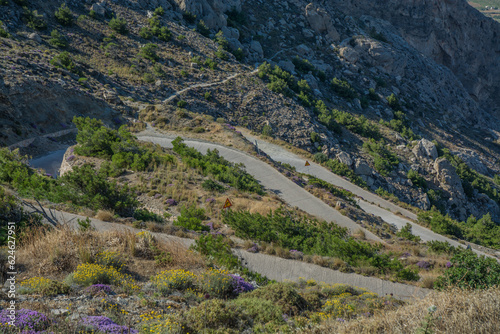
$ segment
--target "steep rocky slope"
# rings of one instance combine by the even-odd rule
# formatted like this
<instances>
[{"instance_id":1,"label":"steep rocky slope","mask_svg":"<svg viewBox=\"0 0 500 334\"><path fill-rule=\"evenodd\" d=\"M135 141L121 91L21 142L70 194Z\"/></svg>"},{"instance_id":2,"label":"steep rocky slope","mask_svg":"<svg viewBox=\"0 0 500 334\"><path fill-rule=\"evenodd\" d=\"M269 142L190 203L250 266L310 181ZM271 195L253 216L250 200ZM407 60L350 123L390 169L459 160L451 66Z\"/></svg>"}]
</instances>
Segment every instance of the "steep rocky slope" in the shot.
<instances>
[{"instance_id":1,"label":"steep rocky slope","mask_svg":"<svg viewBox=\"0 0 500 334\"><path fill-rule=\"evenodd\" d=\"M389 191L405 202L427 210L433 205L463 221L470 215L480 217L489 212L495 221L500 221L499 190L492 177L500 173L498 161L500 155L498 34L499 24L483 16L464 1L420 2L325 1L310 3L301 0L270 2L257 0L191 1L184 0L67 2L73 18L72 26L60 25L53 15L63 1L28 2L27 10L10 0L0 8L0 19L10 38L1 38L0 70L2 74L0 106L3 145L7 145L28 137L65 128L73 115L81 115L104 118L109 125L123 123L121 115L155 121L159 127L189 130L205 126L206 121L186 111L269 134L313 153L323 153L327 158L338 159L361 176L369 188ZM253 68L265 61L277 65L294 76L288 83L302 88L280 90L273 82L275 74L251 75ZM199 86L162 103L175 92L194 85L219 82L238 73L245 74L217 85ZM70 45L64 49L51 42L50 32L56 29ZM126 33L111 28L110 21L113 16L125 19ZM168 35L151 35L152 26L168 27ZM61 53L68 52L74 66L61 65ZM149 42L158 45L152 56L142 51ZM35 29L36 20L45 22L47 29ZM388 169L379 168L388 159L393 159ZM154 11L160 6L165 10L160 14ZM362 145L373 139L378 144ZM420 178L409 178L409 171Z\"/></svg>"}]
</instances>

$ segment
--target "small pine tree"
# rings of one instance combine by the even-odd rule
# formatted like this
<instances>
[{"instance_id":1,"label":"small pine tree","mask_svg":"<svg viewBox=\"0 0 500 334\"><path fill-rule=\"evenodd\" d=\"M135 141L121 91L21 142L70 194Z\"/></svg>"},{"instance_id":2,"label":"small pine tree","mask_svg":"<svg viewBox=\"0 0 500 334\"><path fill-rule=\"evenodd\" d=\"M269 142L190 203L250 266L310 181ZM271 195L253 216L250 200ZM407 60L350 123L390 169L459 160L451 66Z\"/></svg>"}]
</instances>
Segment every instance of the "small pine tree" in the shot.
<instances>
[{"instance_id":1,"label":"small pine tree","mask_svg":"<svg viewBox=\"0 0 500 334\"><path fill-rule=\"evenodd\" d=\"M61 6L55 13L56 20L62 25L65 26L70 26L72 25L74 20L73 18L73 14L70 9L69 9L65 3L64 2Z\"/></svg>"},{"instance_id":2,"label":"small pine tree","mask_svg":"<svg viewBox=\"0 0 500 334\"><path fill-rule=\"evenodd\" d=\"M115 18L117 17L113 18L109 21L108 26L113 30L123 35L127 34L128 32L127 23L125 19L121 18Z\"/></svg>"},{"instance_id":3,"label":"small pine tree","mask_svg":"<svg viewBox=\"0 0 500 334\"><path fill-rule=\"evenodd\" d=\"M57 48L61 48L62 49L67 47L68 46L68 42L61 33L54 29L51 33L51 38L48 43Z\"/></svg>"}]
</instances>

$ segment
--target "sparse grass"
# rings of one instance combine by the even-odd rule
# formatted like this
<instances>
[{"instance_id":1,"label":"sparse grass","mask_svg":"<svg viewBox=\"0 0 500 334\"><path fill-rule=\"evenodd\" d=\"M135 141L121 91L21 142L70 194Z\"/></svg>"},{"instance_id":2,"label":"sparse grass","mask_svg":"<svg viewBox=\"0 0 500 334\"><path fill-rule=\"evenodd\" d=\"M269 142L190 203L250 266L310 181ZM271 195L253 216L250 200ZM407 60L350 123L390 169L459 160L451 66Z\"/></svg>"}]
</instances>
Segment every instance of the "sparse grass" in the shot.
<instances>
[{"instance_id":1,"label":"sparse grass","mask_svg":"<svg viewBox=\"0 0 500 334\"><path fill-rule=\"evenodd\" d=\"M435 292L424 299L415 301L396 310L378 313L370 318L362 318L349 322L340 322L333 319L322 325L310 329L306 329L301 333L385 333L389 334L412 333L418 333L424 325L425 320L429 313L428 308L433 305L437 307L433 315L434 320L426 333L498 333L500 329L500 320L497 313L500 308L500 289L496 287L486 290L467 291L457 290L452 290L444 292Z\"/></svg>"}]
</instances>

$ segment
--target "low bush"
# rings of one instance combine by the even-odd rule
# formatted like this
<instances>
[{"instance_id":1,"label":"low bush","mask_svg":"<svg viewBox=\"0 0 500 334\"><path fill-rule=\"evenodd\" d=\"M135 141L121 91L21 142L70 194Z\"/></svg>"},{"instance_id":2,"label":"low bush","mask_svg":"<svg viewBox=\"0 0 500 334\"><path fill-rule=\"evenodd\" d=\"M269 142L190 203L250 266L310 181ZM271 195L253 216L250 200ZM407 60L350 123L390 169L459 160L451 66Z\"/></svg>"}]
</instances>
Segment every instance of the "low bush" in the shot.
<instances>
[{"instance_id":1,"label":"low bush","mask_svg":"<svg viewBox=\"0 0 500 334\"><path fill-rule=\"evenodd\" d=\"M421 241L421 238L412 234L412 225L409 223L407 223L401 230L396 233L396 236L412 241L419 242Z\"/></svg>"},{"instance_id":2,"label":"low bush","mask_svg":"<svg viewBox=\"0 0 500 334\"><path fill-rule=\"evenodd\" d=\"M284 312L280 306L275 304L273 301L259 298L239 298L230 303L238 308L242 309L244 313L248 314L253 320L254 324L261 323L276 322L284 324L283 315Z\"/></svg>"},{"instance_id":3,"label":"low bush","mask_svg":"<svg viewBox=\"0 0 500 334\"><path fill-rule=\"evenodd\" d=\"M193 168L198 168L206 175L211 175L218 181L226 183L239 190L247 191L256 193L260 195L264 194L263 187L249 174L245 171L242 164L236 164L231 163L220 156L217 150L207 150L206 156L193 149L183 143L181 138L179 137L172 142L174 151L180 155L184 163Z\"/></svg>"},{"instance_id":4,"label":"low bush","mask_svg":"<svg viewBox=\"0 0 500 334\"><path fill-rule=\"evenodd\" d=\"M331 82L332 87L335 92L340 96L344 98L351 99L355 99L358 95L356 91L347 81L336 78L334 78Z\"/></svg>"},{"instance_id":5,"label":"low bush","mask_svg":"<svg viewBox=\"0 0 500 334\"><path fill-rule=\"evenodd\" d=\"M251 324L251 318L242 311L242 309L233 304L217 299L212 299L203 302L199 305L190 309L185 315L186 326L190 329L189 332L213 332L236 333L240 332Z\"/></svg>"},{"instance_id":6,"label":"low bush","mask_svg":"<svg viewBox=\"0 0 500 334\"><path fill-rule=\"evenodd\" d=\"M78 69L71 56L66 50L58 55L55 56L50 62L53 66L61 68L63 68L74 73L79 73Z\"/></svg>"},{"instance_id":7,"label":"low bush","mask_svg":"<svg viewBox=\"0 0 500 334\"><path fill-rule=\"evenodd\" d=\"M202 188L208 191L219 192L223 192L227 189L221 185L210 179L206 179L202 184Z\"/></svg>"},{"instance_id":8,"label":"low bush","mask_svg":"<svg viewBox=\"0 0 500 334\"><path fill-rule=\"evenodd\" d=\"M156 52L156 51L158 48L157 44L149 43L140 49L139 55L146 59L148 59L152 61L156 61L159 58Z\"/></svg>"},{"instance_id":9,"label":"low bush","mask_svg":"<svg viewBox=\"0 0 500 334\"><path fill-rule=\"evenodd\" d=\"M127 24L126 19L114 17L116 18L112 18L108 23L108 26L113 30L119 33L119 34L126 35L128 32Z\"/></svg>"},{"instance_id":10,"label":"low bush","mask_svg":"<svg viewBox=\"0 0 500 334\"><path fill-rule=\"evenodd\" d=\"M151 277L151 281L154 287L161 293L165 295L171 293L171 290L178 290L182 291L194 288L197 279L196 275L189 271L180 269L178 270L169 270L163 271L155 276Z\"/></svg>"},{"instance_id":11,"label":"low bush","mask_svg":"<svg viewBox=\"0 0 500 334\"><path fill-rule=\"evenodd\" d=\"M42 14L38 14L37 10L30 11L27 7L23 7L23 13L22 18L28 27L35 30L40 30L38 31L44 30L47 28L47 24L44 19Z\"/></svg>"},{"instance_id":12,"label":"low bush","mask_svg":"<svg viewBox=\"0 0 500 334\"><path fill-rule=\"evenodd\" d=\"M21 283L20 293L27 294L40 294L46 296L54 296L60 294L67 294L71 288L69 286L63 283L53 280L42 277L33 277L29 279L22 282Z\"/></svg>"},{"instance_id":13,"label":"low bush","mask_svg":"<svg viewBox=\"0 0 500 334\"><path fill-rule=\"evenodd\" d=\"M68 46L68 41L64 38L62 34L60 33L55 29L51 31L51 38L48 43L55 47L64 49L65 48Z\"/></svg>"},{"instance_id":14,"label":"low bush","mask_svg":"<svg viewBox=\"0 0 500 334\"><path fill-rule=\"evenodd\" d=\"M72 275L72 280L76 283L85 286L89 286L95 284L109 284L119 286L129 290L135 290L139 288L131 276L120 272L112 267L107 267L97 264L85 263L79 265L76 270Z\"/></svg>"},{"instance_id":15,"label":"low bush","mask_svg":"<svg viewBox=\"0 0 500 334\"><path fill-rule=\"evenodd\" d=\"M307 303L305 300L292 285L284 283L272 283L248 293L240 296L239 300L249 299L251 300L258 299L272 302L276 306L282 309L283 313L292 316L297 315L309 308Z\"/></svg>"},{"instance_id":16,"label":"low bush","mask_svg":"<svg viewBox=\"0 0 500 334\"><path fill-rule=\"evenodd\" d=\"M207 26L203 20L199 20L196 27L196 31L198 32L205 37L208 37L210 34L210 30Z\"/></svg>"},{"instance_id":17,"label":"low bush","mask_svg":"<svg viewBox=\"0 0 500 334\"><path fill-rule=\"evenodd\" d=\"M400 163L397 157L383 141L377 142L372 139L363 143L363 149L368 153L374 158L374 164L375 168L381 175L386 176Z\"/></svg>"},{"instance_id":18,"label":"low bush","mask_svg":"<svg viewBox=\"0 0 500 334\"><path fill-rule=\"evenodd\" d=\"M183 206L180 210L181 214L174 223L175 226L179 226L189 230L196 231L209 231L209 227L201 223L206 218L204 209L200 208L195 208L197 206L193 205L189 207Z\"/></svg>"},{"instance_id":19,"label":"low bush","mask_svg":"<svg viewBox=\"0 0 500 334\"><path fill-rule=\"evenodd\" d=\"M485 289L490 287L497 286L500 281L500 265L495 258L487 258L484 256L478 256L470 250L462 250L454 255L451 260L451 267L446 270L443 276L438 277L435 283L435 288L440 289L451 288L456 287L464 289Z\"/></svg>"},{"instance_id":20,"label":"low bush","mask_svg":"<svg viewBox=\"0 0 500 334\"><path fill-rule=\"evenodd\" d=\"M417 171L413 170L409 170L407 174L408 179L411 180L414 186L419 187L425 189L427 189L427 183L426 181Z\"/></svg>"},{"instance_id":21,"label":"low bush","mask_svg":"<svg viewBox=\"0 0 500 334\"><path fill-rule=\"evenodd\" d=\"M338 175L343 176L347 178L352 182L361 187L362 187L366 188L367 186L365 181L359 176L354 173L354 171L345 164L339 161L340 160L335 160L329 159L323 164L328 168L334 173Z\"/></svg>"},{"instance_id":22,"label":"low bush","mask_svg":"<svg viewBox=\"0 0 500 334\"><path fill-rule=\"evenodd\" d=\"M351 114L347 112L334 109L332 111L332 115L339 124L344 125L347 129L364 137L374 139L378 139L381 137L379 128L376 124L372 123L362 115L358 117Z\"/></svg>"},{"instance_id":23,"label":"low bush","mask_svg":"<svg viewBox=\"0 0 500 334\"><path fill-rule=\"evenodd\" d=\"M225 299L231 297L235 295L235 280L231 277L227 271L223 270L215 270L211 269L199 275L197 283L197 288L204 293L210 295L208 296L216 298Z\"/></svg>"}]
</instances>

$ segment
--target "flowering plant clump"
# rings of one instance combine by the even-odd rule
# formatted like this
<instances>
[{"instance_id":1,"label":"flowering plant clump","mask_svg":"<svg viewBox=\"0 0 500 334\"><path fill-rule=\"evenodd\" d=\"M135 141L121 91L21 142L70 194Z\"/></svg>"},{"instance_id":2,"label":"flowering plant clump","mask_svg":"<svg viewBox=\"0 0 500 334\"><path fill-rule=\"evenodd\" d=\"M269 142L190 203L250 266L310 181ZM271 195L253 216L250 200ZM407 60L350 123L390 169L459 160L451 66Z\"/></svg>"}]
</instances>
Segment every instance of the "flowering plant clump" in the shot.
<instances>
[{"instance_id":1,"label":"flowering plant clump","mask_svg":"<svg viewBox=\"0 0 500 334\"><path fill-rule=\"evenodd\" d=\"M99 293L102 292L106 294L112 294L113 292L112 288L108 285L104 284L93 284L85 289L85 292L90 293L88 294L94 295Z\"/></svg>"},{"instance_id":2,"label":"flowering plant clump","mask_svg":"<svg viewBox=\"0 0 500 334\"><path fill-rule=\"evenodd\" d=\"M198 277L197 287L203 292L213 297L222 298L226 298L233 295L235 289L233 277L230 276L228 271L219 269L218 270L210 269Z\"/></svg>"},{"instance_id":3,"label":"flowering plant clump","mask_svg":"<svg viewBox=\"0 0 500 334\"><path fill-rule=\"evenodd\" d=\"M245 281L241 276L237 275L229 274L229 276L233 278L233 285L234 289L233 292L235 295L239 295L241 293L247 292L251 291L255 289L253 285Z\"/></svg>"},{"instance_id":4,"label":"flowering plant clump","mask_svg":"<svg viewBox=\"0 0 500 334\"><path fill-rule=\"evenodd\" d=\"M175 322L172 316L168 315L163 315L155 311L150 312L142 315L140 315L141 321L140 326L142 333L182 333L182 327L179 323Z\"/></svg>"},{"instance_id":5,"label":"flowering plant clump","mask_svg":"<svg viewBox=\"0 0 500 334\"><path fill-rule=\"evenodd\" d=\"M70 288L66 284L42 277L34 277L29 279L22 282L20 292L22 293L31 294L35 293L49 296L68 293Z\"/></svg>"},{"instance_id":6,"label":"flowering plant clump","mask_svg":"<svg viewBox=\"0 0 500 334\"><path fill-rule=\"evenodd\" d=\"M183 270L166 270L153 277L152 276L151 280L154 286L162 293L168 293L172 289L181 290L185 290L194 287L194 284L197 278L196 275L191 272Z\"/></svg>"},{"instance_id":7,"label":"flowering plant clump","mask_svg":"<svg viewBox=\"0 0 500 334\"><path fill-rule=\"evenodd\" d=\"M123 268L125 264L121 256L118 252L110 251L106 250L106 251L101 252L96 255L95 263L108 267L112 267L119 271L121 271Z\"/></svg>"},{"instance_id":8,"label":"flowering plant clump","mask_svg":"<svg viewBox=\"0 0 500 334\"><path fill-rule=\"evenodd\" d=\"M40 333L45 330L51 325L51 321L43 314L36 311L31 310L27 309L20 309L16 311L16 315L14 325L19 331L23 331L23 333ZM9 316L11 312L7 309L5 309L0 312L0 328L10 327L8 323L12 321Z\"/></svg>"},{"instance_id":9,"label":"flowering plant clump","mask_svg":"<svg viewBox=\"0 0 500 334\"><path fill-rule=\"evenodd\" d=\"M175 200L170 198L166 200L165 203L166 205L171 206L175 206L179 203Z\"/></svg>"},{"instance_id":10,"label":"flowering plant clump","mask_svg":"<svg viewBox=\"0 0 500 334\"><path fill-rule=\"evenodd\" d=\"M120 272L115 269L116 268L103 266L99 264L92 264L86 263L78 266L74 273L73 278L76 283L81 285L88 286L94 284L110 284L124 287L124 288L133 290L138 289L138 287L131 276Z\"/></svg>"},{"instance_id":11,"label":"flowering plant clump","mask_svg":"<svg viewBox=\"0 0 500 334\"><path fill-rule=\"evenodd\" d=\"M81 324L91 330L95 330L96 331L105 333L114 334L128 333L135 334L139 332L126 326L121 326L117 324L110 319L106 317L102 316L89 316L81 319Z\"/></svg>"},{"instance_id":12,"label":"flowering plant clump","mask_svg":"<svg viewBox=\"0 0 500 334\"><path fill-rule=\"evenodd\" d=\"M430 269L431 265L428 261L420 261L416 263L416 264L419 268L427 270Z\"/></svg>"}]
</instances>

